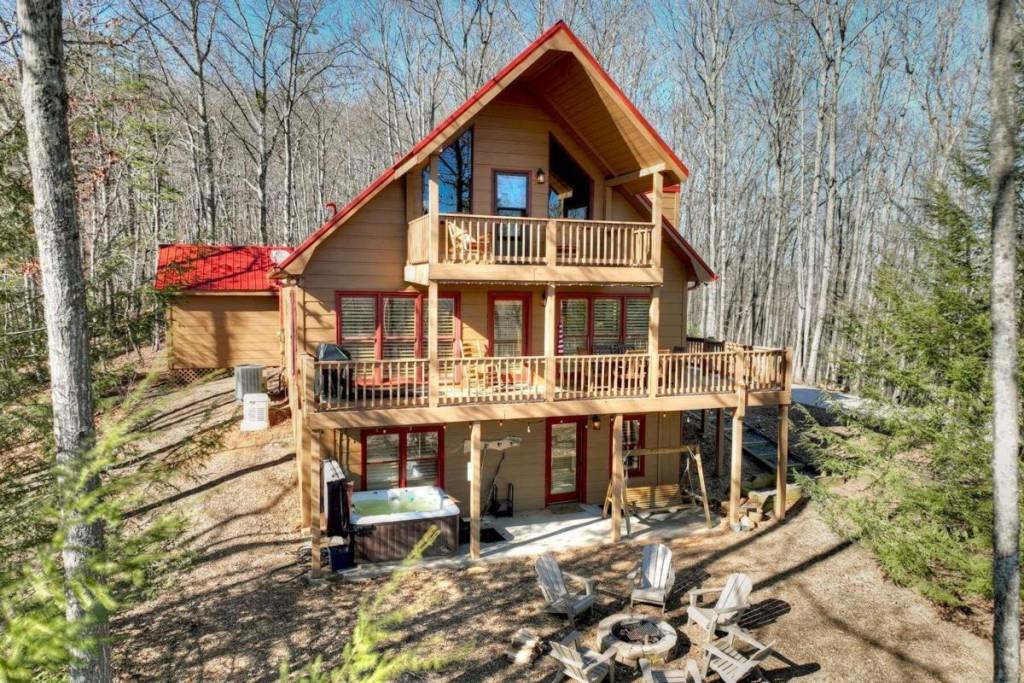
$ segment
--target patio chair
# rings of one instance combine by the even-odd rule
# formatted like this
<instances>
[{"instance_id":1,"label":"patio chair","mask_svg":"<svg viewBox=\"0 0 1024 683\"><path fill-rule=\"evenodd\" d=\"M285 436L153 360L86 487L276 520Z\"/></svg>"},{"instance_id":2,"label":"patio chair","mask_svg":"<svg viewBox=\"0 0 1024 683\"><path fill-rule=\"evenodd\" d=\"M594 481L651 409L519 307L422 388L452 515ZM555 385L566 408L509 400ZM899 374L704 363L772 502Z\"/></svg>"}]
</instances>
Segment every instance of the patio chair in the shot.
<instances>
[{"instance_id":1,"label":"patio chair","mask_svg":"<svg viewBox=\"0 0 1024 683\"><path fill-rule=\"evenodd\" d=\"M575 617L591 608L596 600L596 593L594 580L562 572L552 554L545 554L536 559L535 568L538 578L538 583L547 604L545 610L550 613L566 615L571 626L575 627ZM582 584L584 588L584 594L570 593L566 585L565 576Z\"/></svg>"},{"instance_id":2,"label":"patio chair","mask_svg":"<svg viewBox=\"0 0 1024 683\"><path fill-rule=\"evenodd\" d=\"M637 602L660 605L663 615L666 609L667 602L675 581L675 574L672 565L672 552L666 545L658 543L644 546L641 560L628 577L634 580L635 586L630 595L630 608Z\"/></svg>"},{"instance_id":3,"label":"patio chair","mask_svg":"<svg viewBox=\"0 0 1024 683\"><path fill-rule=\"evenodd\" d=\"M472 236L453 219L445 219L445 225L448 236L449 259L453 262L458 263L471 262L478 263L484 261L487 241L486 236L482 235L478 238Z\"/></svg>"},{"instance_id":4,"label":"patio chair","mask_svg":"<svg viewBox=\"0 0 1024 683\"><path fill-rule=\"evenodd\" d=\"M581 635L574 630L560 642L548 641L551 647L550 656L556 660L562 668L554 679L555 683L567 677L573 681L580 683L595 683L608 679L611 683L615 682L615 670L613 658L616 652L615 648L611 647L602 654L588 648L579 649L578 644Z\"/></svg>"},{"instance_id":5,"label":"patio chair","mask_svg":"<svg viewBox=\"0 0 1024 683\"><path fill-rule=\"evenodd\" d=\"M703 683L704 678L696 661L691 659L685 660L685 669L672 669L654 668L647 659L640 659L638 663L641 673L641 677L634 680L634 683Z\"/></svg>"},{"instance_id":6,"label":"patio chair","mask_svg":"<svg viewBox=\"0 0 1024 683\"><path fill-rule=\"evenodd\" d=\"M724 588L696 589L689 592L690 605L687 609L687 615L690 621L698 625L707 635L707 640L711 640L719 629L735 623L749 606L749 597L753 584L749 576L741 573L736 573L728 575ZM715 594L719 596L714 606L704 607L700 605L701 598Z\"/></svg>"},{"instance_id":7,"label":"patio chair","mask_svg":"<svg viewBox=\"0 0 1024 683\"><path fill-rule=\"evenodd\" d=\"M752 673L759 672L761 664L773 653L772 645L764 644L736 625L728 627L726 636L712 643L703 645L705 661L703 675L707 676L709 670L717 673L724 683L737 683ZM744 647L748 652L737 650L738 645Z\"/></svg>"}]
</instances>

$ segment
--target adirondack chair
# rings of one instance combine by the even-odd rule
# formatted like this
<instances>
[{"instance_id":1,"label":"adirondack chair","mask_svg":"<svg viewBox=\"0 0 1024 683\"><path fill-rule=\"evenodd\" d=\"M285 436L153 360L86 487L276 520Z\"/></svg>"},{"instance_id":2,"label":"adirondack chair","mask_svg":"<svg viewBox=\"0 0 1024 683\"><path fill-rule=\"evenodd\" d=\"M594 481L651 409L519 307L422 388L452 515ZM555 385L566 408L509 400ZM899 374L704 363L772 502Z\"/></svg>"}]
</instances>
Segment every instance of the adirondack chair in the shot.
<instances>
[{"instance_id":1,"label":"adirondack chair","mask_svg":"<svg viewBox=\"0 0 1024 683\"><path fill-rule=\"evenodd\" d=\"M549 641L551 648L549 655L559 663L561 669L554 679L554 683L557 683L567 677L571 680L580 683L595 683L608 679L611 683L615 682L615 668L612 659L616 652L614 647L609 648L606 652L602 653L586 648L580 649L577 642L581 636L578 632L573 631L560 642Z\"/></svg>"},{"instance_id":2,"label":"adirondack chair","mask_svg":"<svg viewBox=\"0 0 1024 683\"><path fill-rule=\"evenodd\" d=\"M634 578L635 586L630 595L630 608L637 602L660 605L663 614L665 612L669 596L674 585L675 575L672 565L672 552L666 545L658 543L644 546L641 559L636 569L630 573L630 578Z\"/></svg>"},{"instance_id":3,"label":"adirondack chair","mask_svg":"<svg viewBox=\"0 0 1024 683\"><path fill-rule=\"evenodd\" d=\"M759 671L761 665L773 653L772 644L763 644L738 626L728 627L726 636L712 643L703 645L705 662L703 674L706 678L709 670L717 673L724 683L737 683L750 674ZM737 649L737 645L743 646L746 652Z\"/></svg>"},{"instance_id":4,"label":"adirondack chair","mask_svg":"<svg viewBox=\"0 0 1024 683\"><path fill-rule=\"evenodd\" d=\"M487 240L485 235L475 237L468 233L456 220L446 218L445 225L448 237L449 258L455 263L474 262L483 262L486 258L486 253Z\"/></svg>"},{"instance_id":5,"label":"adirondack chair","mask_svg":"<svg viewBox=\"0 0 1024 683\"><path fill-rule=\"evenodd\" d=\"M719 629L736 622L749 605L749 596L753 586L752 581L746 574L735 573L728 576L724 588L696 589L689 592L690 604L687 610L687 614L690 621L697 624L707 635L707 639L711 640ZM700 605L701 598L718 594L717 602L711 607L704 607Z\"/></svg>"},{"instance_id":6,"label":"adirondack chair","mask_svg":"<svg viewBox=\"0 0 1024 683\"><path fill-rule=\"evenodd\" d=\"M567 573L563 574L553 556L548 553L539 557L535 563L535 568L538 578L538 583L547 604L546 612L567 615L571 626L575 627L575 620L576 616L591 608L596 600L595 583L593 579L588 579ZM584 588L584 595L570 593L566 585L565 576L582 584Z\"/></svg>"},{"instance_id":7,"label":"adirondack chair","mask_svg":"<svg viewBox=\"0 0 1024 683\"><path fill-rule=\"evenodd\" d=\"M703 683L704 679L697 662L691 659L686 660L684 669L669 669L653 668L647 659L640 659L638 663L641 671L641 677L634 680L634 683Z\"/></svg>"}]
</instances>

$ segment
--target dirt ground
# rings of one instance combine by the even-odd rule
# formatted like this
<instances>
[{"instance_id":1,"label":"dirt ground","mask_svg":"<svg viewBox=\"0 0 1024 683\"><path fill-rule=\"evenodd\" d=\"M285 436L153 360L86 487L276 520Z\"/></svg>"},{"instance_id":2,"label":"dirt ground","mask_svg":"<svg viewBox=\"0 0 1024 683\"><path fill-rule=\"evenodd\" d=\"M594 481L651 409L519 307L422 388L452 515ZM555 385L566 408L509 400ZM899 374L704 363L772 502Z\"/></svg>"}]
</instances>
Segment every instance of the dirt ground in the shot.
<instances>
[{"instance_id":1,"label":"dirt ground","mask_svg":"<svg viewBox=\"0 0 1024 683\"><path fill-rule=\"evenodd\" d=\"M143 457L158 458L183 443L207 440L208 448L189 459L179 478L146 493L152 500L139 514L177 511L187 518L186 542L196 555L192 565L175 577L169 590L119 616L113 625L115 670L118 681L276 681L278 661L288 657L294 669L318 656L335 663L352 629L358 602L385 581L308 583L296 559L301 540L296 524L295 468L288 421L256 434L240 435L230 379L221 379L176 393L153 424ZM772 681L979 681L992 678L991 644L946 620L924 599L885 580L869 553L832 535L811 507L804 507L780 525L766 525L754 532L671 542L679 579L667 620L681 630L679 655L697 656L696 633L685 624L684 592L695 585L714 586L733 570L747 572L754 580L753 608L742 623L764 641L773 642L781 657L771 660L765 670ZM555 672L552 660L543 656L529 668L516 669L501 656L514 632L525 626L550 639L569 632L565 622L544 614L530 561L516 560L457 570L420 571L408 577L393 602L415 608L393 647L447 648L471 642L471 654L442 672L406 677L410 681L548 681ZM597 578L599 597L594 613L578 626L591 645L597 620L626 607L629 585L625 577L641 553L634 544L564 553L557 558L565 570ZM630 682L636 674L620 667L617 680Z\"/></svg>"}]
</instances>

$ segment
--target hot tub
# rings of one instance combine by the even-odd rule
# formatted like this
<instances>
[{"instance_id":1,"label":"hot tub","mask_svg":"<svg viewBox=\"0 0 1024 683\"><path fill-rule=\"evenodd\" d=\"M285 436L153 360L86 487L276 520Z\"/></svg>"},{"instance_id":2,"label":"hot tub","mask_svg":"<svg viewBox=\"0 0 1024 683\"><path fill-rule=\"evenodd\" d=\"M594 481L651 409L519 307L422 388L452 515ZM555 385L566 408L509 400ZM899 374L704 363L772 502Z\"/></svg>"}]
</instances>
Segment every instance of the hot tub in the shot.
<instances>
[{"instance_id":1,"label":"hot tub","mask_svg":"<svg viewBox=\"0 0 1024 683\"><path fill-rule=\"evenodd\" d=\"M406 557L415 544L432 525L436 525L441 533L425 554L429 556L451 555L457 551L459 543L458 534L460 512L456 503L439 487L423 486L353 493L350 521L352 525L373 528L369 534L358 539L355 544L356 560L364 562L396 561Z\"/></svg>"}]
</instances>

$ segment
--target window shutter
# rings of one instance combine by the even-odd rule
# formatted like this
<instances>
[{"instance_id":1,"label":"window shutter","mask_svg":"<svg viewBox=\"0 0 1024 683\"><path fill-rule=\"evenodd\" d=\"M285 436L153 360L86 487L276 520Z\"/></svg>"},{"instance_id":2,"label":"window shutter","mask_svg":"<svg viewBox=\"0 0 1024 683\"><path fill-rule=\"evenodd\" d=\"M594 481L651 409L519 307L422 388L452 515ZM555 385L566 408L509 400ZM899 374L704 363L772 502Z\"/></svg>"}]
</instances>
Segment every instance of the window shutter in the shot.
<instances>
[{"instance_id":1,"label":"window shutter","mask_svg":"<svg viewBox=\"0 0 1024 683\"><path fill-rule=\"evenodd\" d=\"M558 346L558 350L561 355L578 355L587 353L588 313L588 301L584 299L561 299L560 304L560 320Z\"/></svg>"},{"instance_id":2,"label":"window shutter","mask_svg":"<svg viewBox=\"0 0 1024 683\"><path fill-rule=\"evenodd\" d=\"M346 296L341 298L341 344L352 356L356 360L371 360L375 359L376 311L376 296Z\"/></svg>"},{"instance_id":3,"label":"window shutter","mask_svg":"<svg viewBox=\"0 0 1024 683\"><path fill-rule=\"evenodd\" d=\"M634 297L626 299L626 324L625 345L627 350L645 350L647 347L648 335L649 299Z\"/></svg>"},{"instance_id":4,"label":"window shutter","mask_svg":"<svg viewBox=\"0 0 1024 683\"><path fill-rule=\"evenodd\" d=\"M594 318L593 327L594 332L593 347L593 353L600 354L618 353L622 351L621 346L621 310L622 300L618 298L596 298L593 304L593 314Z\"/></svg>"}]
</instances>

